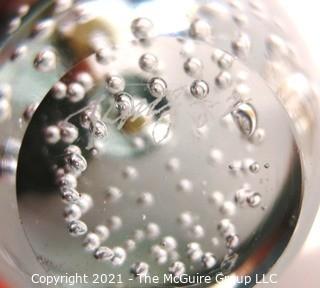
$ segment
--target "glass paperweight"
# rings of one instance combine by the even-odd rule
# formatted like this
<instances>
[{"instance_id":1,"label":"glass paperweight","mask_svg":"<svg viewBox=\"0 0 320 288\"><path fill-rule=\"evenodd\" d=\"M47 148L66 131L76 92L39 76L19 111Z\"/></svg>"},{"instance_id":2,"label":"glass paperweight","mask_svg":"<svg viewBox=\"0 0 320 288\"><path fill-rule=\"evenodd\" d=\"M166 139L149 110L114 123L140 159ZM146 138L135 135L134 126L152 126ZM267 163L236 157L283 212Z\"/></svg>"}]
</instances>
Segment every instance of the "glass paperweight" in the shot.
<instances>
[{"instance_id":1,"label":"glass paperweight","mask_svg":"<svg viewBox=\"0 0 320 288\"><path fill-rule=\"evenodd\" d=\"M66 0L44 1L31 0L27 1L1 1L0 64L0 273L10 287L207 287L252 287L261 282L273 282L302 244L319 205L317 181L319 177L319 106L314 67L308 51L276 1L242 0L110 0L78 1Z\"/></svg>"}]
</instances>

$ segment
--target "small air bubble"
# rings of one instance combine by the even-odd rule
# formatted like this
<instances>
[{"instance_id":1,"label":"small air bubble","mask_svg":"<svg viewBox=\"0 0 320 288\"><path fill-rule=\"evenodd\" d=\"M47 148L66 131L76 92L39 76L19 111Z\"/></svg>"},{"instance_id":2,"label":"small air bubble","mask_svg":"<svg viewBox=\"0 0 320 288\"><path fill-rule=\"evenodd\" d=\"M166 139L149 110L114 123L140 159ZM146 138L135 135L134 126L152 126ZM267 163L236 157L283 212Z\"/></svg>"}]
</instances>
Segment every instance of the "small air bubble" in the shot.
<instances>
[{"instance_id":1,"label":"small air bubble","mask_svg":"<svg viewBox=\"0 0 320 288\"><path fill-rule=\"evenodd\" d=\"M107 86L106 87L108 92L112 94L116 94L123 91L125 88L125 84L126 86L125 80L120 76L112 75L107 77L106 82Z\"/></svg>"},{"instance_id":2,"label":"small air bubble","mask_svg":"<svg viewBox=\"0 0 320 288\"><path fill-rule=\"evenodd\" d=\"M196 80L191 84L190 89L191 95L197 99L202 99L206 98L209 94L210 88L209 90L209 86L205 81L201 80Z\"/></svg>"},{"instance_id":3,"label":"small air bubble","mask_svg":"<svg viewBox=\"0 0 320 288\"><path fill-rule=\"evenodd\" d=\"M139 60L139 65L142 70L146 72L153 72L157 70L159 63L159 62L156 56L152 54L148 53L144 54L143 54Z\"/></svg>"},{"instance_id":4,"label":"small air bubble","mask_svg":"<svg viewBox=\"0 0 320 288\"><path fill-rule=\"evenodd\" d=\"M79 220L76 220L69 223L68 228L70 235L74 237L78 237L83 235L86 234L88 229L86 224L83 222Z\"/></svg>"},{"instance_id":5,"label":"small air bubble","mask_svg":"<svg viewBox=\"0 0 320 288\"><path fill-rule=\"evenodd\" d=\"M189 193L193 191L193 183L188 179L184 179L180 180L180 181L177 186L177 190L182 192Z\"/></svg>"},{"instance_id":6,"label":"small air bubble","mask_svg":"<svg viewBox=\"0 0 320 288\"><path fill-rule=\"evenodd\" d=\"M156 98L162 98L166 96L167 92L167 83L161 78L155 77L150 80L148 84L148 87L151 95Z\"/></svg>"},{"instance_id":7,"label":"small air bubble","mask_svg":"<svg viewBox=\"0 0 320 288\"><path fill-rule=\"evenodd\" d=\"M152 36L153 28L153 24L149 19L140 17L134 20L131 25L131 30L133 34L136 38L140 40L144 40L149 38Z\"/></svg>"},{"instance_id":8,"label":"small air bubble","mask_svg":"<svg viewBox=\"0 0 320 288\"><path fill-rule=\"evenodd\" d=\"M67 97L68 99L71 103L75 103L79 102L84 99L86 93L85 89L80 83L74 82L70 84L69 84L67 88Z\"/></svg>"},{"instance_id":9,"label":"small air bubble","mask_svg":"<svg viewBox=\"0 0 320 288\"><path fill-rule=\"evenodd\" d=\"M191 76L198 75L201 71L202 73L203 68L203 64L200 59L192 57L193 58L188 58L184 64L184 70L186 73L187 74Z\"/></svg>"},{"instance_id":10,"label":"small air bubble","mask_svg":"<svg viewBox=\"0 0 320 288\"><path fill-rule=\"evenodd\" d=\"M184 274L185 274L186 268L184 263L180 261L175 261L177 262L172 263L169 268L168 270L170 274L171 273L174 277L179 277Z\"/></svg>"},{"instance_id":11,"label":"small air bubble","mask_svg":"<svg viewBox=\"0 0 320 288\"><path fill-rule=\"evenodd\" d=\"M55 52L49 49L45 49L37 54L34 60L34 65L35 69L41 72L49 72L55 69L56 69L57 61Z\"/></svg>"},{"instance_id":12,"label":"small air bubble","mask_svg":"<svg viewBox=\"0 0 320 288\"><path fill-rule=\"evenodd\" d=\"M104 261L110 261L114 256L114 251L111 249L107 247L101 247L96 250L94 255L97 260Z\"/></svg>"},{"instance_id":13,"label":"small air bubble","mask_svg":"<svg viewBox=\"0 0 320 288\"><path fill-rule=\"evenodd\" d=\"M149 265L147 263L143 262L139 262L134 264L133 265L131 268L131 272L135 277L139 277L140 279L148 275L149 271Z\"/></svg>"},{"instance_id":14,"label":"small air bubble","mask_svg":"<svg viewBox=\"0 0 320 288\"><path fill-rule=\"evenodd\" d=\"M64 217L65 221L70 222L74 221L75 220L79 220L81 218L82 214L81 210L79 206L75 204L70 204L72 205L67 205L64 210Z\"/></svg>"},{"instance_id":15,"label":"small air bubble","mask_svg":"<svg viewBox=\"0 0 320 288\"><path fill-rule=\"evenodd\" d=\"M114 255L111 261L114 266L120 266L125 262L127 255L126 251L121 247L115 247L113 250Z\"/></svg>"},{"instance_id":16,"label":"small air bubble","mask_svg":"<svg viewBox=\"0 0 320 288\"><path fill-rule=\"evenodd\" d=\"M209 23L204 20L200 19L195 19L191 24L190 28L189 33L192 38L204 40L209 39L212 33L211 25L210 27Z\"/></svg>"},{"instance_id":17,"label":"small air bubble","mask_svg":"<svg viewBox=\"0 0 320 288\"><path fill-rule=\"evenodd\" d=\"M91 252L95 251L98 247L99 248L101 242L99 236L97 234L93 233L88 233L84 239L83 242L83 247L84 247L86 251Z\"/></svg>"},{"instance_id":18,"label":"small air bubble","mask_svg":"<svg viewBox=\"0 0 320 288\"><path fill-rule=\"evenodd\" d=\"M206 252L202 257L201 261L203 265L206 269L212 269L215 265L216 267L217 261L217 260L213 253L207 252Z\"/></svg>"},{"instance_id":19,"label":"small air bubble","mask_svg":"<svg viewBox=\"0 0 320 288\"><path fill-rule=\"evenodd\" d=\"M230 87L232 83L232 78L231 74L227 71L221 71L217 77L216 76L215 82L216 86L220 89L226 89Z\"/></svg>"}]
</instances>

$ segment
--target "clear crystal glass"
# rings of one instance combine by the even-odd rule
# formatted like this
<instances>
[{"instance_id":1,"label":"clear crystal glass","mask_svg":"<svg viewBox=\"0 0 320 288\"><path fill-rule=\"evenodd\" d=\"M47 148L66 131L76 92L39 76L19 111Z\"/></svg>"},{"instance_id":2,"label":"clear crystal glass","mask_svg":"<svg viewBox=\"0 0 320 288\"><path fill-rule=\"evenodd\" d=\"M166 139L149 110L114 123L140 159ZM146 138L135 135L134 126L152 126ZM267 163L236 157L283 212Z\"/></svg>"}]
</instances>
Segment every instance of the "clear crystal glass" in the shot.
<instances>
[{"instance_id":1,"label":"clear crystal glass","mask_svg":"<svg viewBox=\"0 0 320 288\"><path fill-rule=\"evenodd\" d=\"M14 287L37 287L40 276L48 281L54 276L60 281L56 287L68 287L69 276L82 275L83 284L77 282L76 287L167 287L184 286L241 287L241 276L251 276L250 288L267 275L281 271L302 244L319 205L317 189L319 145L319 106L315 69L307 49L276 1L242 0L173 0L132 1L116 0L74 1L70 0L42 1L30 0L23 3L19 1L1 1L0 6L2 24L0 59L0 230L0 271ZM221 273L225 276L234 276L221 281Z\"/></svg>"}]
</instances>

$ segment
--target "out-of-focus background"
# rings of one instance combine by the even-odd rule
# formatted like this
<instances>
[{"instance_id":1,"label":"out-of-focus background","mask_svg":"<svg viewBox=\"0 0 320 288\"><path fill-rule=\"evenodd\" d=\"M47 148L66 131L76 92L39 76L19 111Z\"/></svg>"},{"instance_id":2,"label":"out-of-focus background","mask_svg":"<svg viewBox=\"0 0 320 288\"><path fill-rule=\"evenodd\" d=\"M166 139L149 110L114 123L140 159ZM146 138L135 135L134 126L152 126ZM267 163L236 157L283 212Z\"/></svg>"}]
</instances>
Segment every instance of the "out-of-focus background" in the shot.
<instances>
[{"instance_id":1,"label":"out-of-focus background","mask_svg":"<svg viewBox=\"0 0 320 288\"><path fill-rule=\"evenodd\" d=\"M278 284L273 284L269 287L282 288L290 287L293 288L300 288L302 287L315 288L319 287L319 276L320 254L320 214L319 212L317 218L315 221L313 227L309 236L303 248L293 262L289 264L287 268L281 276Z\"/></svg>"},{"instance_id":2,"label":"out-of-focus background","mask_svg":"<svg viewBox=\"0 0 320 288\"><path fill-rule=\"evenodd\" d=\"M308 238L298 256L288 266L281 276L278 284L271 284L270 287L281 288L291 287L292 288L300 288L302 287L315 288L319 287L320 246L320 209ZM320 86L320 42L319 25L320 21L319 16L320 2L312 0L278 0L282 5L291 18L293 23L310 50L314 59L317 69L319 72L319 88Z\"/></svg>"}]
</instances>

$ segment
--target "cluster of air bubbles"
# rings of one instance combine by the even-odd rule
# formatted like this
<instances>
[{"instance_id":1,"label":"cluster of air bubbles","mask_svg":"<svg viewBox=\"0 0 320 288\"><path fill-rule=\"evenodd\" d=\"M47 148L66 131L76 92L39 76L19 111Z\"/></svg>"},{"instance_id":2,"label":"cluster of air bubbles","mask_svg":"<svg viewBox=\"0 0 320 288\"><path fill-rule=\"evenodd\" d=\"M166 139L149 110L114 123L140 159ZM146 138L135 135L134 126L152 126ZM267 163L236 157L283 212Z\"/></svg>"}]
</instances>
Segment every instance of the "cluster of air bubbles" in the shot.
<instances>
[{"instance_id":1,"label":"cluster of air bubbles","mask_svg":"<svg viewBox=\"0 0 320 288\"><path fill-rule=\"evenodd\" d=\"M92 197L88 194L84 193L80 194L77 190L77 178L87 170L87 161L83 156L79 147L66 141L69 145L64 149L64 167L58 168L56 171L56 182L63 200L66 204L63 215L68 227L68 231L71 236L76 237L84 236L82 243L84 250L90 253L98 260L111 263L115 266L119 266L123 264L127 256L126 251L121 247L110 248L106 246L102 246L105 241L109 238L110 232L119 230L122 226L122 219L118 216L111 216L107 221L107 226L103 225L98 225L91 233L89 230L85 222L81 221L81 217L90 211L94 206ZM115 187L109 187L107 190L106 197L109 202L114 202L119 200L122 196L121 191ZM70 128L70 126L64 126L64 128ZM69 140L70 134L68 137L65 135Z\"/></svg>"},{"instance_id":2,"label":"cluster of air bubbles","mask_svg":"<svg viewBox=\"0 0 320 288\"><path fill-rule=\"evenodd\" d=\"M187 263L182 262L178 250L183 248L192 264L198 263L205 269L212 269L217 266L219 260L215 253L209 251L197 241L210 237L213 246L218 246L221 239L210 234L210 230L201 223L195 211L180 211L175 220L187 234L188 243L184 248L175 236L165 236L167 232L147 214L151 211L157 198L157 194L141 189L134 196L133 200L138 209L142 210L143 227L139 227L124 242L123 247L108 247L105 243L110 236L126 226L125 219L117 215L109 215L103 225L99 225L90 231L86 224L80 219L94 207L93 198L88 194L79 192L78 179L88 168L87 161L78 145L80 133L84 128L99 144L111 132L101 116L100 106L90 104L78 113L79 127L68 120L51 123L43 129L44 141L49 145L61 144L66 145L62 158L55 170L55 182L64 205L63 215L69 234L74 237L83 236L82 243L83 249L101 262L108 262L116 266L122 265L127 260L127 253L134 251L146 239L154 242L150 250L151 257L160 265L168 265L168 272L178 277L187 271ZM196 55L194 47L198 40L211 41L214 36L212 25L203 19L193 19L188 32L192 39L184 44L182 69L191 81L186 85L189 98L209 101L210 92L224 93L232 89L232 96L238 100L229 111L229 116L243 136L255 144L261 144L266 136L265 130L258 127L258 116L255 107L248 101L241 101L250 94L250 86L245 83L248 79L242 74L234 75L236 57L247 57L252 45L250 35L242 32L230 43L234 55L217 49L211 57L220 71L209 79L203 75L205 63L201 55ZM224 192L210 188L204 193L207 202L216 208L222 219L216 227L228 251L235 250L240 246L240 239L232 220L241 207L257 207L261 205L262 197L260 193L254 191L247 185L235 192L234 199L230 200ZM144 49L135 60L136 65L147 79L145 86L152 97L157 101L170 95L167 75L162 73L163 63L159 54ZM53 85L49 95L56 100L65 100L70 104L75 104L87 99L88 92L94 88L96 79L89 72L79 72L67 81L61 80ZM135 97L125 91L130 84L128 79L113 71L105 77L105 90L121 120L127 120L133 113ZM191 177L181 174L185 163L176 157L170 157L164 164L166 170L180 176L173 186L184 198L199 191L197 182ZM137 18L131 22L131 32L136 39L133 43L148 44L154 33L154 25L149 18ZM42 50L35 55L33 65L38 72L50 72L57 68L58 55L54 49L49 47ZM251 159L233 160L228 169L235 174L241 172L250 177L260 172L261 168L259 162ZM288 54L288 44L277 35L270 35L265 42L268 55L273 58ZM110 186L103 188L105 209L127 197L124 187ZM106 45L98 45L93 49L96 62L106 66L115 60L116 50ZM0 121L6 120L10 112L11 87L7 85L0 85ZM55 28L56 22L51 19L45 19L33 26L30 36L40 38L50 34ZM206 156L212 170L227 161L228 154L213 146ZM143 172L128 164L121 171L121 178L131 185ZM130 271L134 277L143 277L149 274L151 265L146 262L136 262L131 265ZM0 176L6 172L15 174L16 164L6 158L0 160ZM72 7L73 0L55 0L55 12L60 13ZM23 120L30 121L39 104L35 102L26 107L23 113ZM233 21L241 27L249 21L246 15L239 11L233 14ZM16 60L27 52L28 47L21 44L12 53L11 59ZM142 151L146 146L145 138L136 135L131 144ZM10 24L10 32L19 28L22 18L25 14L21 12ZM74 11L81 19L82 13L80 8ZM237 6L238 1L231 1L230 5ZM93 149L98 152L98 143ZM226 258L225 263L231 262Z\"/></svg>"}]
</instances>

